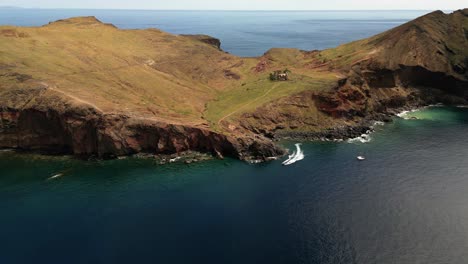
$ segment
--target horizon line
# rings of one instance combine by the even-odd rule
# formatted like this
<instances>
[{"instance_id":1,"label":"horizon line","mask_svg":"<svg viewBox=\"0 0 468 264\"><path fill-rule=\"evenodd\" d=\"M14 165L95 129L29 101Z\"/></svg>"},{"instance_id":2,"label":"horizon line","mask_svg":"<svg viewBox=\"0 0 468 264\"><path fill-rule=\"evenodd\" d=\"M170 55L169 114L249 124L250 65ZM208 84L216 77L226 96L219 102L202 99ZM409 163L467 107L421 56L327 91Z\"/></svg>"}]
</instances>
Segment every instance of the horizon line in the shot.
<instances>
[{"instance_id":1,"label":"horizon line","mask_svg":"<svg viewBox=\"0 0 468 264\"><path fill-rule=\"evenodd\" d=\"M126 10L139 11L206 11L238 12L279 12L283 11L288 12L300 12L323 11L337 11L344 12L348 11L352 12L363 11L434 11L438 10L445 11L451 11L464 9L465 8L453 9L310 9L306 10L288 9L156 9L148 8L150 9L138 8L101 8L79 7L30 7L8 6L0 6L0 9L43 9L45 10L50 9L57 9L64 10L62 9L77 10L113 10L122 11Z\"/></svg>"}]
</instances>

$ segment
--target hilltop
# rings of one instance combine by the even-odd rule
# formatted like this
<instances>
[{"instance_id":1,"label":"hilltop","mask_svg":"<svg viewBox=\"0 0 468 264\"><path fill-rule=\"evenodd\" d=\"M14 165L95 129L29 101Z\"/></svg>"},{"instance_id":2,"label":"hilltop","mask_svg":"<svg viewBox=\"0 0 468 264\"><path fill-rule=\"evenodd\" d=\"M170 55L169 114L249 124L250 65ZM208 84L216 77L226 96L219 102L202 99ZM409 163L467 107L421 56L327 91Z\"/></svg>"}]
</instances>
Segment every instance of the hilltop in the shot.
<instances>
[{"instance_id":1,"label":"hilltop","mask_svg":"<svg viewBox=\"0 0 468 264\"><path fill-rule=\"evenodd\" d=\"M0 26L0 147L90 156L109 157L139 153L169 154L192 150L247 159L267 158L284 154L284 150L274 143L274 139L289 137L312 138L344 138L357 135L368 129L372 120L384 120L396 110L435 102L466 103L468 96L468 8L449 14L436 11L376 36L323 51L305 51L293 49L271 49L259 58L244 58L231 55L221 50L219 40L205 35L174 35L156 29L136 30L123 30L92 17L79 17L56 21L40 27ZM271 81L269 73L285 69L290 71L288 81Z\"/></svg>"}]
</instances>

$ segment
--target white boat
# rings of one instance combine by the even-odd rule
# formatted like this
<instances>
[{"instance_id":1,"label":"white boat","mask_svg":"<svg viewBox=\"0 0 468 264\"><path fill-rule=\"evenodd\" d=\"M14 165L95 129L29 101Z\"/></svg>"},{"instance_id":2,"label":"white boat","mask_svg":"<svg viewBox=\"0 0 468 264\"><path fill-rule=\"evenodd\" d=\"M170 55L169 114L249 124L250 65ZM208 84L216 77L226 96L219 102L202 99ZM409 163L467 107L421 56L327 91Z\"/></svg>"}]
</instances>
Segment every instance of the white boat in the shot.
<instances>
[{"instance_id":1,"label":"white boat","mask_svg":"<svg viewBox=\"0 0 468 264\"><path fill-rule=\"evenodd\" d=\"M296 162L304 159L304 155L300 147L301 144L297 143L299 144L295 144L296 148L296 152L295 150L291 155L289 155L287 160L285 160L282 164L286 166L289 165L290 165Z\"/></svg>"},{"instance_id":2,"label":"white boat","mask_svg":"<svg viewBox=\"0 0 468 264\"><path fill-rule=\"evenodd\" d=\"M357 159L360 161L362 161L366 159L364 156L357 156Z\"/></svg>"}]
</instances>

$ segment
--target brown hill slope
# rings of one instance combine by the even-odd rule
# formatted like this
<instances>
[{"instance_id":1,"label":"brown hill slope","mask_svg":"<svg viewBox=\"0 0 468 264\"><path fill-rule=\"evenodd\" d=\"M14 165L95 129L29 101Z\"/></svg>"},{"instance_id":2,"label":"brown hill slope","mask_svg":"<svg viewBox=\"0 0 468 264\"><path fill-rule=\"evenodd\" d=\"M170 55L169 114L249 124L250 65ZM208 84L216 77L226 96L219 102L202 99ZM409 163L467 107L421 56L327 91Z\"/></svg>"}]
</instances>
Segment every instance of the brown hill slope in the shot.
<instances>
[{"instance_id":1,"label":"brown hill slope","mask_svg":"<svg viewBox=\"0 0 468 264\"><path fill-rule=\"evenodd\" d=\"M443 72L463 79L467 78L466 61L468 41L468 26L467 21L468 13L468 9L456 11L450 14L446 14L441 11L436 11L423 16L393 29L370 38L343 45L334 49L325 50L321 54L325 59L330 60L334 66L344 68L349 67L363 60L371 60L383 68L394 70L398 69L400 65L424 67L433 72Z\"/></svg>"}]
</instances>

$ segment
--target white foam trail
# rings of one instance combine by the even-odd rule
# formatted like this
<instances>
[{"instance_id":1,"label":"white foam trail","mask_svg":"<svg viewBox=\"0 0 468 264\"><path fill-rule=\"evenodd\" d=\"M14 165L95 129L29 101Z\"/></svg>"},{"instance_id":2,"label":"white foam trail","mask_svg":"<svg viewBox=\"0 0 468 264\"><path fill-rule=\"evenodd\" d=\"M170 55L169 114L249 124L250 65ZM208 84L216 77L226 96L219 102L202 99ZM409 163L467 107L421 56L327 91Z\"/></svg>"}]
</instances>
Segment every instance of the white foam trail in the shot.
<instances>
[{"instance_id":1,"label":"white foam trail","mask_svg":"<svg viewBox=\"0 0 468 264\"><path fill-rule=\"evenodd\" d=\"M293 159L296 154L296 151L292 151L294 152L288 156L288 159L283 162L283 165L287 163Z\"/></svg>"},{"instance_id":2,"label":"white foam trail","mask_svg":"<svg viewBox=\"0 0 468 264\"><path fill-rule=\"evenodd\" d=\"M50 180L58 178L63 176L65 174L61 173L57 173L59 174L56 174L48 178L47 180Z\"/></svg>"},{"instance_id":3,"label":"white foam trail","mask_svg":"<svg viewBox=\"0 0 468 264\"><path fill-rule=\"evenodd\" d=\"M0 149L0 152L12 152L15 150L11 149Z\"/></svg>"},{"instance_id":4,"label":"white foam trail","mask_svg":"<svg viewBox=\"0 0 468 264\"><path fill-rule=\"evenodd\" d=\"M299 144L295 144L296 148L296 151L292 152L294 153L288 156L290 157L281 164L286 165L284 166L290 165L296 162L304 159L304 154L300 147L301 144L297 143Z\"/></svg>"}]
</instances>

